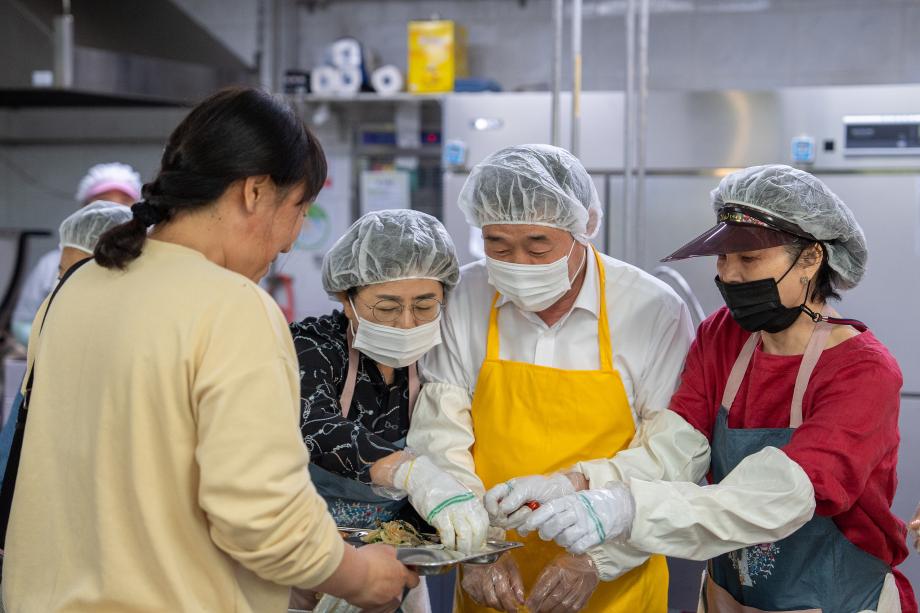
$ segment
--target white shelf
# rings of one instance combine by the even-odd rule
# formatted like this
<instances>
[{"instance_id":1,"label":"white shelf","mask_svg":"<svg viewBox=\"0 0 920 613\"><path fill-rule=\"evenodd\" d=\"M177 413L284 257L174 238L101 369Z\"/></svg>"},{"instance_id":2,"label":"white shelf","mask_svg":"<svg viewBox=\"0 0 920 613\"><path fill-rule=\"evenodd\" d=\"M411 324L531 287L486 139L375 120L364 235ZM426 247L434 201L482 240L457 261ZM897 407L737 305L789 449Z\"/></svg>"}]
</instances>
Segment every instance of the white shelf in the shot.
<instances>
[{"instance_id":1,"label":"white shelf","mask_svg":"<svg viewBox=\"0 0 920 613\"><path fill-rule=\"evenodd\" d=\"M295 102L341 104L390 103L434 101L438 102L444 99L448 94L418 94L402 93L386 96L370 92L363 92L353 96L337 95L291 94L286 94L287 98Z\"/></svg>"}]
</instances>

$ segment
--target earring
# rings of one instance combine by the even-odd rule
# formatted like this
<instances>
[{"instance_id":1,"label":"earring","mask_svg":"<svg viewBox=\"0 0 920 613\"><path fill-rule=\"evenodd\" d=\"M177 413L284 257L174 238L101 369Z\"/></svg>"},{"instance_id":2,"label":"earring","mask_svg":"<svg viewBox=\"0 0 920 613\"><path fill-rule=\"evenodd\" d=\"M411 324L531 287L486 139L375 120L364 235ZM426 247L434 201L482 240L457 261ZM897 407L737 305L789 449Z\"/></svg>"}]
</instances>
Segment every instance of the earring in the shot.
<instances>
[{"instance_id":1,"label":"earring","mask_svg":"<svg viewBox=\"0 0 920 613\"><path fill-rule=\"evenodd\" d=\"M800 282L802 285L806 285L808 284L810 280L808 277L804 276L800 278Z\"/></svg>"}]
</instances>

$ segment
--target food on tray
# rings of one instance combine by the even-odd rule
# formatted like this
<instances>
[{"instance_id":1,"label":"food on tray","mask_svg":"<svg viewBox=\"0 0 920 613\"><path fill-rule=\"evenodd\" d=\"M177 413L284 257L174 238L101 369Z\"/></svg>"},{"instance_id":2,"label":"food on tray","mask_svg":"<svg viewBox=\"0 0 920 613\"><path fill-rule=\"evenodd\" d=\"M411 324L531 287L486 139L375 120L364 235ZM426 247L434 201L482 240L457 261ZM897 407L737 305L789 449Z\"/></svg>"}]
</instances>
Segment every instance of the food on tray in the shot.
<instances>
[{"instance_id":1,"label":"food on tray","mask_svg":"<svg viewBox=\"0 0 920 613\"><path fill-rule=\"evenodd\" d=\"M416 547L424 545L433 544L433 542L423 537L410 523L400 520L385 522L378 522L377 528L371 531L360 539L366 543L382 543L397 546L409 546Z\"/></svg>"}]
</instances>

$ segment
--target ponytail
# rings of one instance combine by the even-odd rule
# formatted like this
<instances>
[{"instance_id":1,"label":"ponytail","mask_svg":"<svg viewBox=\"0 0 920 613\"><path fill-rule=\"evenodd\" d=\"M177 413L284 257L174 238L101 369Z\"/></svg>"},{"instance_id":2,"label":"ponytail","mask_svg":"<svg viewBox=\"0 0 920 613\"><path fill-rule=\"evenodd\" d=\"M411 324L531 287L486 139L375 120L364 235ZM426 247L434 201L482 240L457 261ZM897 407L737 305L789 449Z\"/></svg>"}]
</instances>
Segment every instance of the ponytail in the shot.
<instances>
[{"instance_id":1,"label":"ponytail","mask_svg":"<svg viewBox=\"0 0 920 613\"><path fill-rule=\"evenodd\" d=\"M94 257L97 263L106 268L125 269L130 262L140 256L147 237L148 227L164 220L163 212L144 201L131 206L133 217L130 221L110 229L101 236L94 251Z\"/></svg>"},{"instance_id":2,"label":"ponytail","mask_svg":"<svg viewBox=\"0 0 920 613\"><path fill-rule=\"evenodd\" d=\"M196 106L172 133L162 156L161 167L155 180L143 186L143 200L132 206L133 219L102 234L94 253L97 263L103 267L123 270L142 253L149 227L169 221L176 213L207 207L219 198L233 182L253 176L268 175L280 189L305 184L305 200L312 200L320 192L326 177L327 165L324 153L318 141L288 103L263 91L250 88L231 88L217 93Z\"/></svg>"}]
</instances>

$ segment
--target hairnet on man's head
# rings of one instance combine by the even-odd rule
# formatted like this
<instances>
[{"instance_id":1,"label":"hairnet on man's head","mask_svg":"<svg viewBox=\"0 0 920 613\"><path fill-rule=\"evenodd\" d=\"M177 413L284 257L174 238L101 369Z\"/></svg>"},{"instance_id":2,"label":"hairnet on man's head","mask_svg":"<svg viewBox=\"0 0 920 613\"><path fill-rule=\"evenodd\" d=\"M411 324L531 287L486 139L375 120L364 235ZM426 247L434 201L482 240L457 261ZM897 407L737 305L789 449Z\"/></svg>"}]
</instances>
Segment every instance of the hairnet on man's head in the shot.
<instances>
[{"instance_id":1,"label":"hairnet on man's head","mask_svg":"<svg viewBox=\"0 0 920 613\"><path fill-rule=\"evenodd\" d=\"M865 236L850 209L820 180L807 172L785 165L765 165L747 168L733 173L723 178L719 185L711 194L713 205L716 211L729 204L738 204L760 210L797 226L823 243L826 247L829 265L836 278L836 286L843 288L853 287L860 281L866 269L868 254Z\"/></svg>"},{"instance_id":2,"label":"hairnet on man's head","mask_svg":"<svg viewBox=\"0 0 920 613\"><path fill-rule=\"evenodd\" d=\"M99 238L109 229L132 220L132 213L129 207L116 203L104 201L95 201L71 214L61 224L59 230L61 248L69 247L78 249L87 253L93 253Z\"/></svg>"},{"instance_id":3,"label":"hairnet on man's head","mask_svg":"<svg viewBox=\"0 0 920 613\"><path fill-rule=\"evenodd\" d=\"M499 224L521 224L549 226L570 232L580 242L585 243L598 234L603 213L594 183L580 161L566 150L548 145L535 144L509 147L495 152L474 167L462 189L458 201L468 223L475 227Z\"/></svg>"},{"instance_id":4,"label":"hairnet on man's head","mask_svg":"<svg viewBox=\"0 0 920 613\"><path fill-rule=\"evenodd\" d=\"M449 290L456 286L459 280L459 265L453 242L443 225L435 217L416 211L399 209L368 213L355 222L325 255L322 269L323 287L330 296L358 287L399 280L424 278L438 280Z\"/></svg>"}]
</instances>

